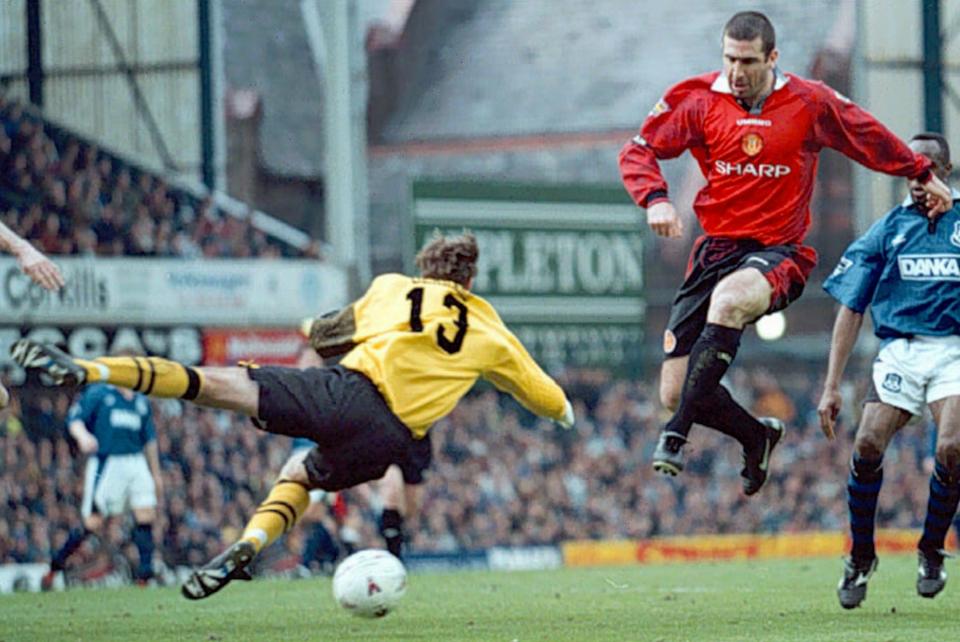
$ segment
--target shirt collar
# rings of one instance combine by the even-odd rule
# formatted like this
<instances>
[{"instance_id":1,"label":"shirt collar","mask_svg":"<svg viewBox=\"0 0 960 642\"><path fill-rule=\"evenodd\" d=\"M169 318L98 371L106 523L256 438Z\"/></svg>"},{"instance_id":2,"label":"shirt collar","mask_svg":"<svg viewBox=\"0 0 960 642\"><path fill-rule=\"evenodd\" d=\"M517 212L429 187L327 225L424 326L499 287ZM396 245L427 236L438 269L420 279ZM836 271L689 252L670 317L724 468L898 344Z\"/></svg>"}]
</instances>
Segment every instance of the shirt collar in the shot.
<instances>
[{"instance_id":1,"label":"shirt collar","mask_svg":"<svg viewBox=\"0 0 960 642\"><path fill-rule=\"evenodd\" d=\"M909 191L907 195L901 204L901 207L908 208L915 205L915 204ZM954 201L960 200L960 191L952 187L951 188L951 196Z\"/></svg>"},{"instance_id":2,"label":"shirt collar","mask_svg":"<svg viewBox=\"0 0 960 642\"><path fill-rule=\"evenodd\" d=\"M711 90L718 93L732 94L728 79L721 71L711 86ZM774 67L775 82L772 93L780 89L789 82L789 78L778 67Z\"/></svg>"}]
</instances>

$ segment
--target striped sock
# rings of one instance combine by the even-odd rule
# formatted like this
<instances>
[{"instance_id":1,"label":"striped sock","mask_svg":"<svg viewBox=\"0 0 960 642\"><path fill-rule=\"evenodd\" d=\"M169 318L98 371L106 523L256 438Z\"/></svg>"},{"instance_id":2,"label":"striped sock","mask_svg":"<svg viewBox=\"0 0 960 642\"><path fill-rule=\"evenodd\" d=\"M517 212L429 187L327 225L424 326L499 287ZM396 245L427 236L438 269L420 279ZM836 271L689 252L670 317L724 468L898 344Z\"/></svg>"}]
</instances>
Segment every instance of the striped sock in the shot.
<instances>
[{"instance_id":1,"label":"striped sock","mask_svg":"<svg viewBox=\"0 0 960 642\"><path fill-rule=\"evenodd\" d=\"M241 539L250 542L258 552L292 528L304 513L310 502L309 493L306 487L299 483L281 479L274 486L266 499L260 505L246 526Z\"/></svg>"},{"instance_id":2,"label":"striped sock","mask_svg":"<svg viewBox=\"0 0 960 642\"><path fill-rule=\"evenodd\" d=\"M937 551L944 548L946 536L960 501L960 470L950 471L937 460L930 478L928 507L923 532L917 548L926 551Z\"/></svg>"},{"instance_id":3,"label":"striped sock","mask_svg":"<svg viewBox=\"0 0 960 642\"><path fill-rule=\"evenodd\" d=\"M874 535L876 506L883 479L882 458L874 460L862 459L855 454L852 460L850 474L848 478L847 490L852 544L852 557L859 559L872 559L875 555Z\"/></svg>"},{"instance_id":4,"label":"striped sock","mask_svg":"<svg viewBox=\"0 0 960 642\"><path fill-rule=\"evenodd\" d=\"M196 399L203 385L203 375L199 370L176 362L158 357L123 357L102 357L92 361L75 359L76 363L85 369L88 383L103 382L113 384L156 397L179 398L190 400Z\"/></svg>"}]
</instances>

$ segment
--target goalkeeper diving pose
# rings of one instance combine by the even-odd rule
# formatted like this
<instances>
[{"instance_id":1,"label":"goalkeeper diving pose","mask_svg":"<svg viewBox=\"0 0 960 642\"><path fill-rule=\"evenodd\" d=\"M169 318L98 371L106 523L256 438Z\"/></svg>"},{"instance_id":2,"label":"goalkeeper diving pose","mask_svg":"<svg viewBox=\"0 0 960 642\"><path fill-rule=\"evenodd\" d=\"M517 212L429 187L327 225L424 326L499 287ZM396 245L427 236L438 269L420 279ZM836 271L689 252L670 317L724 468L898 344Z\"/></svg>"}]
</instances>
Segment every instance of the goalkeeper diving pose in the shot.
<instances>
[{"instance_id":1,"label":"goalkeeper diving pose","mask_svg":"<svg viewBox=\"0 0 960 642\"><path fill-rule=\"evenodd\" d=\"M68 385L105 382L154 396L189 400L200 405L237 411L250 416L257 427L272 433L311 439L316 447L291 455L265 502L261 504L236 543L190 576L181 589L188 599L205 599L235 579L251 579L247 568L261 549L292 528L309 504L309 489L340 490L382 477L391 464L406 465L433 423L448 414L479 378L486 379L536 413L569 428L574 422L572 407L559 385L543 372L487 301L471 292L479 252L475 237L467 233L454 237L435 236L419 253L416 260L421 277L388 274L377 277L362 297L338 313L315 319L309 328L311 344L322 356L345 354L336 366L304 369L269 367L192 368L163 358L105 357L90 360L74 359L54 347L22 339L12 347L13 359L25 367L41 370L58 383Z\"/></svg>"}]
</instances>

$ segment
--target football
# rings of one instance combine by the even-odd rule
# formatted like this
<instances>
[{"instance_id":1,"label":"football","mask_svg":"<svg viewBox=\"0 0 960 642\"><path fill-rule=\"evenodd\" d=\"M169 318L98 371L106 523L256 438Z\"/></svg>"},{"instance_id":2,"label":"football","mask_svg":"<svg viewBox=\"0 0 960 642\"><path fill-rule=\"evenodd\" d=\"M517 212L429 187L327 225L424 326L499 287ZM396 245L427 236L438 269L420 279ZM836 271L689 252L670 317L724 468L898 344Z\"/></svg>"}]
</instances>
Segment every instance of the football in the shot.
<instances>
[{"instance_id":1,"label":"football","mask_svg":"<svg viewBox=\"0 0 960 642\"><path fill-rule=\"evenodd\" d=\"M340 563L335 572L333 580L333 590L334 598L340 606L357 616L370 618L383 617L396 607L406 591L406 569L399 559L385 550L369 549L352 554Z\"/></svg>"}]
</instances>

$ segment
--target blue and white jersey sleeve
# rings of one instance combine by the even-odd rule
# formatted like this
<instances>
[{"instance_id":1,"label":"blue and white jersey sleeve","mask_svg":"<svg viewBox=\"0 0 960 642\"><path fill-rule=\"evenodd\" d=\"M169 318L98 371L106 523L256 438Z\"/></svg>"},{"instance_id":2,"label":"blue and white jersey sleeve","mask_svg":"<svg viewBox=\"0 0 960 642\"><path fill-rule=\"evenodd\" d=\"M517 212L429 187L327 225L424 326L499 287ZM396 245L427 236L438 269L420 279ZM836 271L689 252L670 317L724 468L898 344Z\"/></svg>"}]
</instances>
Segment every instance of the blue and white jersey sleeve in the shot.
<instances>
[{"instance_id":1,"label":"blue and white jersey sleeve","mask_svg":"<svg viewBox=\"0 0 960 642\"><path fill-rule=\"evenodd\" d=\"M88 429L92 431L98 409L108 388L101 384L94 384L85 388L72 403L67 415L67 422L68 424L76 420L80 421L86 425Z\"/></svg>"},{"instance_id":2,"label":"blue and white jersey sleeve","mask_svg":"<svg viewBox=\"0 0 960 642\"><path fill-rule=\"evenodd\" d=\"M862 315L871 302L885 267L883 244L886 216L876 222L863 236L855 240L846 250L835 269L823 284L824 288L837 302Z\"/></svg>"}]
</instances>

